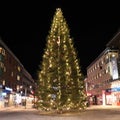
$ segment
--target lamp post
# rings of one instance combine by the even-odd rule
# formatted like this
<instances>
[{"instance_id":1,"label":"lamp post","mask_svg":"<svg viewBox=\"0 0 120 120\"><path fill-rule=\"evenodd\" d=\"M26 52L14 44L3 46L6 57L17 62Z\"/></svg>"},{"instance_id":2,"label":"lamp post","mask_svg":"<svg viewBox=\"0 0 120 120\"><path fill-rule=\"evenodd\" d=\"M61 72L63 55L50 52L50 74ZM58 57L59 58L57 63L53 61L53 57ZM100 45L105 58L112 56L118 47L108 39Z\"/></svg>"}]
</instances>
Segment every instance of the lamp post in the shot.
<instances>
[{"instance_id":1,"label":"lamp post","mask_svg":"<svg viewBox=\"0 0 120 120\"><path fill-rule=\"evenodd\" d=\"M26 110L27 98L27 86L25 89L25 108Z\"/></svg>"}]
</instances>

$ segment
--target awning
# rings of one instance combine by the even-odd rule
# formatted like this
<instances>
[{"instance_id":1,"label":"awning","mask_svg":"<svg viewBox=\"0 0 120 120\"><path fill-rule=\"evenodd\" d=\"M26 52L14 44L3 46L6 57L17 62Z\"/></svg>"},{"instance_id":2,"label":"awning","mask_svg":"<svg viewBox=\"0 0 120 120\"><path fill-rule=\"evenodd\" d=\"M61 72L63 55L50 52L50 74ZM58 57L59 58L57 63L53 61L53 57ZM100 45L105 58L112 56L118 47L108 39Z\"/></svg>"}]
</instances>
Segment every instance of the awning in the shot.
<instances>
[{"instance_id":1,"label":"awning","mask_svg":"<svg viewBox=\"0 0 120 120\"><path fill-rule=\"evenodd\" d=\"M7 93L11 93L12 91L12 89L7 87L6 86L4 90L3 88L3 92Z\"/></svg>"}]
</instances>

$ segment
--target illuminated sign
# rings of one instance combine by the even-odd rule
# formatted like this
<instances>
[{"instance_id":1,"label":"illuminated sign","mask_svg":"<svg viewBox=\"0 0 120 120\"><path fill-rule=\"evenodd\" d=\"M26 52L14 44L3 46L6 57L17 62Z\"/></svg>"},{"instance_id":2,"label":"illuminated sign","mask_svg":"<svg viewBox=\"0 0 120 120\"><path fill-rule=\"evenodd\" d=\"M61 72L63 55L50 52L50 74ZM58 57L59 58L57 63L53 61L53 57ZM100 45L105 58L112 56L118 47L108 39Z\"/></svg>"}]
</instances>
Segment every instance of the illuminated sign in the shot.
<instances>
[{"instance_id":1,"label":"illuminated sign","mask_svg":"<svg viewBox=\"0 0 120 120\"><path fill-rule=\"evenodd\" d=\"M110 72L113 79L113 80L118 79L118 72L117 61L115 57L113 57L111 58L110 67Z\"/></svg>"}]
</instances>

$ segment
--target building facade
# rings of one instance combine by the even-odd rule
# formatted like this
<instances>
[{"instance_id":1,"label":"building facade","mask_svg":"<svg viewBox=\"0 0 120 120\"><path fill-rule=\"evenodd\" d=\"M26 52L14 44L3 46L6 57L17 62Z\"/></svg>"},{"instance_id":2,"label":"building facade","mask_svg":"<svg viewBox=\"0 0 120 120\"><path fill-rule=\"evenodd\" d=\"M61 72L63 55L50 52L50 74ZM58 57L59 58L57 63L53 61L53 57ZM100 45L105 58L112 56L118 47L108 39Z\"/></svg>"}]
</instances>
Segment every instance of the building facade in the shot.
<instances>
[{"instance_id":1,"label":"building facade","mask_svg":"<svg viewBox=\"0 0 120 120\"><path fill-rule=\"evenodd\" d=\"M106 45L106 49L90 64L87 68L87 76L85 80L86 90L89 102L91 103L89 104L93 104L110 105L120 105L120 64L120 49L116 46L114 45L118 45L117 43L113 44L114 42L112 41L120 41L120 32L118 32L116 36L112 39L110 43Z\"/></svg>"},{"instance_id":2,"label":"building facade","mask_svg":"<svg viewBox=\"0 0 120 120\"><path fill-rule=\"evenodd\" d=\"M32 93L30 92L34 87L34 81L30 74L27 71L18 59L6 45L1 39L0 41L0 107L10 106L15 104L16 101L21 103L22 97L23 96L27 96L28 94L26 93ZM26 90L28 91L25 91Z\"/></svg>"}]
</instances>

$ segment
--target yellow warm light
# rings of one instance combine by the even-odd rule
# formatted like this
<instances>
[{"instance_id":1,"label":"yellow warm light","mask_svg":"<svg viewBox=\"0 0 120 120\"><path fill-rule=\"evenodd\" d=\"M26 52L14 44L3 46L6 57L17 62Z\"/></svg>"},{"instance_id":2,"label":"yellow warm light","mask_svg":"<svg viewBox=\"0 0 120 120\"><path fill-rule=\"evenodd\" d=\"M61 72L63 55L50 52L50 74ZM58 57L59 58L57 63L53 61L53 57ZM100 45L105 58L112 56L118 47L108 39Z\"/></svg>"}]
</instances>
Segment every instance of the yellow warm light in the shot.
<instances>
[{"instance_id":1,"label":"yellow warm light","mask_svg":"<svg viewBox=\"0 0 120 120\"><path fill-rule=\"evenodd\" d=\"M67 110L70 110L70 107L68 107Z\"/></svg>"},{"instance_id":2,"label":"yellow warm light","mask_svg":"<svg viewBox=\"0 0 120 120\"><path fill-rule=\"evenodd\" d=\"M49 94L48 97L51 97L51 94Z\"/></svg>"},{"instance_id":3,"label":"yellow warm light","mask_svg":"<svg viewBox=\"0 0 120 120\"><path fill-rule=\"evenodd\" d=\"M68 102L69 101L72 99L68 98Z\"/></svg>"},{"instance_id":4,"label":"yellow warm light","mask_svg":"<svg viewBox=\"0 0 120 120\"><path fill-rule=\"evenodd\" d=\"M53 102L51 102L50 105L53 105Z\"/></svg>"}]
</instances>

